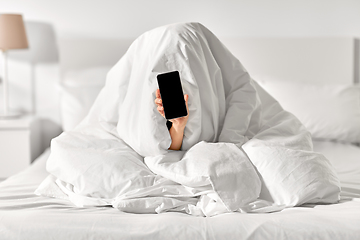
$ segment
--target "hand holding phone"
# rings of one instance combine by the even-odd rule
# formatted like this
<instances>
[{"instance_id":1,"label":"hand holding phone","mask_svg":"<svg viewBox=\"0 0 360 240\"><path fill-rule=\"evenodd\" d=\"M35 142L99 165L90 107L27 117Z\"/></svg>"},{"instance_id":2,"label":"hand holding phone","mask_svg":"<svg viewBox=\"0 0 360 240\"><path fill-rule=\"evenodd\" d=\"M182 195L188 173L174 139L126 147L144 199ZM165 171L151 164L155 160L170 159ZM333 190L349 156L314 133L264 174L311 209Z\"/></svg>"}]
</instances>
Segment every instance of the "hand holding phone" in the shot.
<instances>
[{"instance_id":1,"label":"hand holding phone","mask_svg":"<svg viewBox=\"0 0 360 240\"><path fill-rule=\"evenodd\" d=\"M168 128L169 128L173 125L177 129L184 129L186 125L189 115L186 115L188 116L173 119L167 120L173 124ZM163 107L159 89L158 88L156 92L156 96L155 103L156 103L158 112L166 119L164 112L164 108ZM188 110L188 95L186 94L185 93L184 98L187 108Z\"/></svg>"},{"instance_id":2,"label":"hand holding phone","mask_svg":"<svg viewBox=\"0 0 360 240\"><path fill-rule=\"evenodd\" d=\"M169 120L186 116L188 115L188 113L183 93L182 88L179 72L174 70L174 72L170 72L162 74L157 75L158 84L162 101L163 108L165 116L165 118Z\"/></svg>"},{"instance_id":3,"label":"hand holding phone","mask_svg":"<svg viewBox=\"0 0 360 240\"><path fill-rule=\"evenodd\" d=\"M174 127L180 130L185 128L188 118L188 95L183 95L183 93L179 75L178 71L158 75L158 79L159 89L157 89L155 103L156 103L158 112L165 118L172 122Z\"/></svg>"}]
</instances>

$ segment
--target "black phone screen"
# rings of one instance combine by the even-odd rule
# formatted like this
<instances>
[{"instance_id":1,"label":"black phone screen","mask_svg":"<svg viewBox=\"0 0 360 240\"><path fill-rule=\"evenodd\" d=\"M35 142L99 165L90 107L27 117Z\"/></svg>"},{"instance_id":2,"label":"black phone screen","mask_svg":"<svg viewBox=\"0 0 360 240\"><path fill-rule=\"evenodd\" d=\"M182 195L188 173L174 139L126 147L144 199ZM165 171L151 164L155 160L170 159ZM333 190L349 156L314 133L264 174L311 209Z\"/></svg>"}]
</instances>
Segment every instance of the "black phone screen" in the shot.
<instances>
[{"instance_id":1,"label":"black phone screen","mask_svg":"<svg viewBox=\"0 0 360 240\"><path fill-rule=\"evenodd\" d=\"M175 72L170 72L157 75L157 79L161 97L164 109L166 119L172 119L182 117L188 115L185 102L179 73L178 71L173 71Z\"/></svg>"}]
</instances>

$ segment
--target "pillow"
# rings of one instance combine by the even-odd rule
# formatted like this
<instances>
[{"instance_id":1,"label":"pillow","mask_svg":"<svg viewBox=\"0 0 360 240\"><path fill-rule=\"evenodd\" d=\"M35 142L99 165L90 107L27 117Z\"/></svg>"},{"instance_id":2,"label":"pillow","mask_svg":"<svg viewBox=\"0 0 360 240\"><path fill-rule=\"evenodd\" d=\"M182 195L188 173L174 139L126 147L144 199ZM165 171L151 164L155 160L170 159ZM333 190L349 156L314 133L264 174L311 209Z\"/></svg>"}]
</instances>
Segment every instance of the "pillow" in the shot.
<instances>
[{"instance_id":1,"label":"pillow","mask_svg":"<svg viewBox=\"0 0 360 240\"><path fill-rule=\"evenodd\" d=\"M87 114L95 100L100 91L105 84L107 72L110 70L110 67L98 67L92 68L79 70L68 72L65 75L63 81L61 85L61 97L60 104L62 123L62 127L64 131L68 131L74 129L82 120Z\"/></svg>"},{"instance_id":2,"label":"pillow","mask_svg":"<svg viewBox=\"0 0 360 240\"><path fill-rule=\"evenodd\" d=\"M309 151L288 148L266 141L253 138L241 146L262 177L263 183L260 198L275 203L276 205L297 206L307 203L336 203L339 199L340 187L340 183L334 170L329 161L322 154Z\"/></svg>"},{"instance_id":3,"label":"pillow","mask_svg":"<svg viewBox=\"0 0 360 240\"><path fill-rule=\"evenodd\" d=\"M349 198L360 197L360 163L359 159L360 153L360 147L350 144L339 143L327 141L313 141L314 147L314 151L323 153L325 157L329 159L336 172L341 184L341 198ZM346 154L344 157L344 152Z\"/></svg>"},{"instance_id":4,"label":"pillow","mask_svg":"<svg viewBox=\"0 0 360 240\"><path fill-rule=\"evenodd\" d=\"M313 139L332 140L342 142L360 142L360 86L347 84L331 84L325 85L306 83L293 83L278 81L265 81L267 82L258 81L258 83L276 99L282 106L286 110L292 113L302 122L312 135Z\"/></svg>"}]
</instances>

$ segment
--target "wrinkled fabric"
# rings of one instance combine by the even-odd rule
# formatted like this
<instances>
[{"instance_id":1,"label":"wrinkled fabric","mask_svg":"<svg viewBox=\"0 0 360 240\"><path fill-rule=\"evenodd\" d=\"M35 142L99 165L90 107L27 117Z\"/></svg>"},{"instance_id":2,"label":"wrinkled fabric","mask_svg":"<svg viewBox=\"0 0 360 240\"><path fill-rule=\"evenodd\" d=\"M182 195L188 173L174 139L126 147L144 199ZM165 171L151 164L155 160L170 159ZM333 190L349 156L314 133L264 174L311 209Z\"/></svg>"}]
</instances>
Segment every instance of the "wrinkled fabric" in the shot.
<instances>
[{"instance_id":1,"label":"wrinkled fabric","mask_svg":"<svg viewBox=\"0 0 360 240\"><path fill-rule=\"evenodd\" d=\"M158 213L166 211L178 211L201 216L211 216L231 211L250 212L270 212L309 202L319 202L334 203L338 201L340 189L336 174L325 157L312 151L311 136L297 118L282 109L280 105L255 82L241 64L226 48L213 33L199 23L185 23L160 27L145 33L135 40L126 53L107 75L107 81L86 118L73 131L65 132L51 142L51 154L47 163L47 170L51 175L47 181L54 184L43 184L38 192L46 196L48 191L60 191L69 196L69 200L79 206L110 205L122 211L141 213ZM189 95L189 117L185 130L181 151L168 150L171 140L165 119L157 112L154 102L157 85L156 76L161 73L179 70L184 93Z\"/></svg>"}]
</instances>

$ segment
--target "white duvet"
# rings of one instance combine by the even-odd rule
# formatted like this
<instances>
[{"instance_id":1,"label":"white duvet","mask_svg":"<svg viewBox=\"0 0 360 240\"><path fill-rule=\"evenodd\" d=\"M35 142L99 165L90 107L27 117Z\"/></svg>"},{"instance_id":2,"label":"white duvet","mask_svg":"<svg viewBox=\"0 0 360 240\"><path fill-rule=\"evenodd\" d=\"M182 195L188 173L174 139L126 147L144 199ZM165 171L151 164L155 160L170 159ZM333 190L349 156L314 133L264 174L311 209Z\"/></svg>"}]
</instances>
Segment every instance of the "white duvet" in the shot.
<instances>
[{"instance_id":1,"label":"white duvet","mask_svg":"<svg viewBox=\"0 0 360 240\"><path fill-rule=\"evenodd\" d=\"M230 211L251 212L270 212L307 203L336 203L339 199L340 185L337 177L329 162L323 155L313 152L310 134L294 116L286 111L252 79L240 63L208 29L197 22L160 27L145 33L135 40L126 53L108 74L106 83L86 118L73 131L65 132L51 142L51 154L47 163L47 170L51 175L36 189L37 194L68 199L78 206L93 206L110 205L122 211L140 213L158 213L166 211L179 211L200 216L211 216ZM157 111L154 102L158 74L175 70L179 71L184 92L189 95L189 119L186 127L181 151L168 150L171 140L165 120Z\"/></svg>"}]
</instances>

